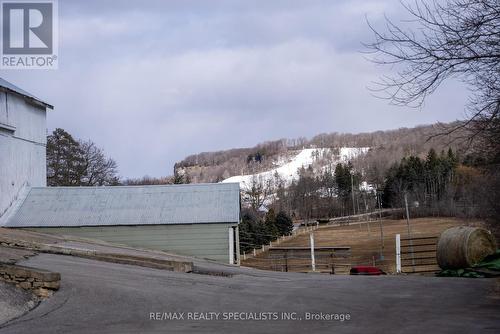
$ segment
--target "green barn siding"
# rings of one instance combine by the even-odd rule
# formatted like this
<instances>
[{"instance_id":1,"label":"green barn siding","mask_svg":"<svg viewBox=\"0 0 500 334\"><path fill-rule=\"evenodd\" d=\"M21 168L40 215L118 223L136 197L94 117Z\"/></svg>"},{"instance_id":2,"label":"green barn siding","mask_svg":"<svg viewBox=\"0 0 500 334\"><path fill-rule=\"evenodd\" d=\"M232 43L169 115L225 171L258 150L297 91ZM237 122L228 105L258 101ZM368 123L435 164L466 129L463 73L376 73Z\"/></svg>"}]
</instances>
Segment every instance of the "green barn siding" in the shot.
<instances>
[{"instance_id":1,"label":"green barn siding","mask_svg":"<svg viewBox=\"0 0 500 334\"><path fill-rule=\"evenodd\" d=\"M173 225L153 225L131 226L105 226L83 227L52 227L26 228L35 232L69 235L85 238L92 238L114 243L128 245L134 247L146 248L160 250L173 253L211 259L227 263L229 259L228 228L237 224L227 224L219 223L217 224L195 224Z\"/></svg>"}]
</instances>

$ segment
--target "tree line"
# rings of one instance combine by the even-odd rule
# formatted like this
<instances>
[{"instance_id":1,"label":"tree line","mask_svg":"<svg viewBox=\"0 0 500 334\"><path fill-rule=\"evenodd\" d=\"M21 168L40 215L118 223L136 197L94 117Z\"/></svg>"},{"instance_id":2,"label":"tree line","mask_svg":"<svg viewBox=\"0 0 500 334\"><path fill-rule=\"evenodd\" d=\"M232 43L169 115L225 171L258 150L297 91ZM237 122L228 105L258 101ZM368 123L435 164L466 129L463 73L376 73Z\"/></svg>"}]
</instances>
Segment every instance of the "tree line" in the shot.
<instances>
[{"instance_id":1,"label":"tree line","mask_svg":"<svg viewBox=\"0 0 500 334\"><path fill-rule=\"evenodd\" d=\"M498 176L492 175L489 170L488 163L484 158L476 153L467 154L461 158L457 153L450 149L437 154L432 148L424 159L412 155L402 158L400 162L394 164L387 170L382 195L382 200L384 207L403 207L405 195L414 215L424 216L435 215L472 217L479 217L498 222L499 202Z\"/></svg>"},{"instance_id":2,"label":"tree line","mask_svg":"<svg viewBox=\"0 0 500 334\"><path fill-rule=\"evenodd\" d=\"M393 206L402 207L404 204L404 195L411 196L412 200L417 201L420 205L431 206L443 200L449 195L448 191L457 171L458 161L457 157L451 149L445 154L443 150L439 156L433 148L428 153L425 159L415 156L403 157L400 162L391 166L387 172L383 192L383 202L385 206Z\"/></svg>"},{"instance_id":3,"label":"tree line","mask_svg":"<svg viewBox=\"0 0 500 334\"><path fill-rule=\"evenodd\" d=\"M262 143L250 148L243 148L212 152L205 152L187 157L174 165L174 170L186 173L194 183L207 182L218 182L235 175L245 175L258 173L271 169L284 158L289 158L304 148L329 148L334 151L340 147L370 147L377 150L377 156L384 155L381 159L390 163L397 161L404 155L425 153L432 147L439 150L450 146L455 150L461 146L460 142L455 143L449 138L435 137L442 131L441 126L431 125L426 125L415 127L355 134L347 133L336 133L320 134L310 139L303 138L293 139L284 139ZM442 126L458 126L463 122L454 122ZM457 132L455 136L460 137L463 133Z\"/></svg>"}]
</instances>

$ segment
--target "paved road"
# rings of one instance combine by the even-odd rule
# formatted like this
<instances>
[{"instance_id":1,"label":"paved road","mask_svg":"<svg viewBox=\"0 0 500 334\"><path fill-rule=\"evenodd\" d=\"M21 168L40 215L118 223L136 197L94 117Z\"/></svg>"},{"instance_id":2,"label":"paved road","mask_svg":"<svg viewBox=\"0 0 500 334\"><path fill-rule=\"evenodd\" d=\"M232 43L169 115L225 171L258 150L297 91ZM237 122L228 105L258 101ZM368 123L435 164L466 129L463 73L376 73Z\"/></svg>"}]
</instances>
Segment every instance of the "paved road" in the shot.
<instances>
[{"instance_id":1,"label":"paved road","mask_svg":"<svg viewBox=\"0 0 500 334\"><path fill-rule=\"evenodd\" d=\"M500 301L493 291L497 283L493 280L410 277L358 277L264 272L250 269L234 270L238 273L230 278L196 274L177 273L146 268L115 264L59 255L41 254L23 262L23 264L59 272L63 277L60 291L26 315L0 327L0 333L237 333L351 333L368 332L393 333L500 333ZM245 317L262 316L251 312L277 312L280 318L282 312L296 312L297 320L149 320L152 313L175 312L183 312L186 319L188 312L221 312L220 317L229 316L231 312L247 312L238 315ZM349 313L350 321L305 320L305 312L318 313Z\"/></svg>"}]
</instances>

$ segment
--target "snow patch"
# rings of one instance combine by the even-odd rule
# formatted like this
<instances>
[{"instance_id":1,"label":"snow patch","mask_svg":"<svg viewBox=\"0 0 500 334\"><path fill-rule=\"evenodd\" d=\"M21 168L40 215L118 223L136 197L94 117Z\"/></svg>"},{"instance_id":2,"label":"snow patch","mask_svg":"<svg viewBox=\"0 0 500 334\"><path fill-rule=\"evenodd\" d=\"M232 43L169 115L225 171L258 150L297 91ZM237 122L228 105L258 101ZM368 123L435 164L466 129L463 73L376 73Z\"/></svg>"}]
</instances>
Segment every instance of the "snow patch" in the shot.
<instances>
[{"instance_id":1,"label":"snow patch","mask_svg":"<svg viewBox=\"0 0 500 334\"><path fill-rule=\"evenodd\" d=\"M308 168L317 159L332 151L330 148L316 148L312 149L302 149L292 160L285 162L280 166L270 170L256 174L244 175L239 175L228 178L221 182L239 182L241 188L246 189L250 187L254 178L261 182L271 182L277 174L284 181L286 186L290 185L293 181L298 179L299 175L298 170L303 167ZM362 148L343 147L339 149L339 153L328 163L333 164L341 162L345 163L359 155L364 154L370 149L366 147Z\"/></svg>"}]
</instances>

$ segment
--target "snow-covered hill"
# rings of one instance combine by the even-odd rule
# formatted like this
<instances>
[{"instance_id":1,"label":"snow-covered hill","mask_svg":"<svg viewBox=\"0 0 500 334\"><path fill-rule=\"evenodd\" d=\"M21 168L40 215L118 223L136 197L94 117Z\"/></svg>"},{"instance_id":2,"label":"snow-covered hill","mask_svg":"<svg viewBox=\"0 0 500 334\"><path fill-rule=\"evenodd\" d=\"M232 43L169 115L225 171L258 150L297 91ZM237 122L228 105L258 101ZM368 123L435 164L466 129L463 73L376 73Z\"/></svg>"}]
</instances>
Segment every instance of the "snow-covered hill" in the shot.
<instances>
[{"instance_id":1,"label":"snow-covered hill","mask_svg":"<svg viewBox=\"0 0 500 334\"><path fill-rule=\"evenodd\" d=\"M255 174L233 176L223 180L222 182L239 182L241 187L244 189L250 187L253 181L266 182L274 179L277 174L285 183L285 185L290 185L292 181L298 179L298 170L302 167L306 168L313 164L319 157L323 157L329 153L333 153L332 149L328 148L316 148L314 149L303 149L299 151L297 155L290 160L280 162L277 167L267 171ZM369 148L361 148L343 147L338 150L338 154L334 154L331 159L329 159L328 164L333 166L340 162L346 162L361 154L363 154L367 152Z\"/></svg>"}]
</instances>

